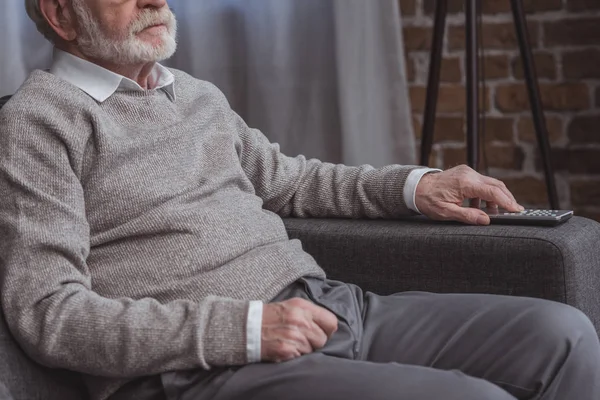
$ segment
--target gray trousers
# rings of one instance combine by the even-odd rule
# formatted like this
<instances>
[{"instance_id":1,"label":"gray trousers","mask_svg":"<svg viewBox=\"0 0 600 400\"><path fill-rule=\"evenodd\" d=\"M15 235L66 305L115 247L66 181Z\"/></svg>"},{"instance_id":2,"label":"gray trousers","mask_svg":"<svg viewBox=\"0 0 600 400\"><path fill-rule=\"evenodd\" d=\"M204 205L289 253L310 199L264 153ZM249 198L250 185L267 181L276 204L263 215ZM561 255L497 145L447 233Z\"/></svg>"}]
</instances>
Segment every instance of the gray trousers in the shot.
<instances>
[{"instance_id":1,"label":"gray trousers","mask_svg":"<svg viewBox=\"0 0 600 400\"><path fill-rule=\"evenodd\" d=\"M600 344L594 327L583 313L567 305L536 299L486 295L437 294L410 292L387 296L364 293L356 286L335 281L308 278L300 280L284 290L272 301L279 301L294 297L305 298L332 311L338 318L340 327L322 350L281 364L261 363L244 366L173 372L139 380L125 387L110 399L225 400L449 400L600 400Z\"/></svg>"}]
</instances>

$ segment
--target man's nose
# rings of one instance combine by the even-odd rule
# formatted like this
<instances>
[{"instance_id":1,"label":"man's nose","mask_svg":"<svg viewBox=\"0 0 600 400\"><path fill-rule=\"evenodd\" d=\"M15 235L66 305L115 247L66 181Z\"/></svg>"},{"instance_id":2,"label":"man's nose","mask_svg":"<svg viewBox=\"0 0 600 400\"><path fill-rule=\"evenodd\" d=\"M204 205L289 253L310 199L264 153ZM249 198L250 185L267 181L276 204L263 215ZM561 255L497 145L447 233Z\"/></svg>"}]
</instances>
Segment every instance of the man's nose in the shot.
<instances>
[{"instance_id":1,"label":"man's nose","mask_svg":"<svg viewBox=\"0 0 600 400\"><path fill-rule=\"evenodd\" d=\"M138 0L138 7L141 8L161 8L165 6L167 4L167 0Z\"/></svg>"}]
</instances>

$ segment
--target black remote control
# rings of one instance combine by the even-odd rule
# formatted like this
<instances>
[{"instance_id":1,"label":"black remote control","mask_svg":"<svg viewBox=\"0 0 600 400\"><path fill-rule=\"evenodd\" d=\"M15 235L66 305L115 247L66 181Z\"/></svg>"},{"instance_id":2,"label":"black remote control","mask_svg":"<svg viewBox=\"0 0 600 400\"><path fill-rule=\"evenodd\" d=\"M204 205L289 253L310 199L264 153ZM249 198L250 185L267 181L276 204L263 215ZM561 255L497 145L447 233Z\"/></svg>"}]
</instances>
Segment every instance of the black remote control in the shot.
<instances>
[{"instance_id":1,"label":"black remote control","mask_svg":"<svg viewBox=\"0 0 600 400\"><path fill-rule=\"evenodd\" d=\"M533 209L529 209L519 212L512 212L499 208L483 208L481 209L489 215L492 224L503 224L526 225L555 226L565 222L573 216L573 211L569 210L555 210Z\"/></svg>"}]
</instances>

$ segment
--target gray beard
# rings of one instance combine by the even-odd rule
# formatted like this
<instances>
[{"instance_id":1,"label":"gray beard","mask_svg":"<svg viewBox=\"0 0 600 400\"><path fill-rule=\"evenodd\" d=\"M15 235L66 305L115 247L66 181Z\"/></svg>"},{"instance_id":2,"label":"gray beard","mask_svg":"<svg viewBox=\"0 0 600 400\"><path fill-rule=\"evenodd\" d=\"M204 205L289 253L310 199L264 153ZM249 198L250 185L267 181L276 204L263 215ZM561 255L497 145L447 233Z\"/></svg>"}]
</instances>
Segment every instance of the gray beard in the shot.
<instances>
[{"instance_id":1,"label":"gray beard","mask_svg":"<svg viewBox=\"0 0 600 400\"><path fill-rule=\"evenodd\" d=\"M167 21L167 31L161 35L162 44L158 46L140 40L136 35L139 31L156 22L157 13L144 10L140 17L130 25L125 39L113 39L106 34L85 3L81 0L73 0L73 7L80 26L77 41L78 49L87 57L120 65L129 65L161 61L169 58L175 53L177 46L176 39L177 25L175 17L169 9L165 8L161 11L160 20Z\"/></svg>"}]
</instances>

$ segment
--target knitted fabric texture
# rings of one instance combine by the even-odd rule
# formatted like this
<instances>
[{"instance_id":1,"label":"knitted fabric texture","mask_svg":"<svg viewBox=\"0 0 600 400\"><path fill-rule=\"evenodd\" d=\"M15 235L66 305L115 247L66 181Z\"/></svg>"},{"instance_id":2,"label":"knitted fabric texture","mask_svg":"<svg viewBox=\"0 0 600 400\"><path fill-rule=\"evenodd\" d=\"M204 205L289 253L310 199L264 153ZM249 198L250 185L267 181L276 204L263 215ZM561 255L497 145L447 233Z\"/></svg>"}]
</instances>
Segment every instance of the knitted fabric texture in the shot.
<instances>
[{"instance_id":1,"label":"knitted fabric texture","mask_svg":"<svg viewBox=\"0 0 600 400\"><path fill-rule=\"evenodd\" d=\"M177 98L172 101L162 90L119 91L100 104L81 90L47 72L35 71L0 113L0 288L3 313L14 337L29 356L42 365L82 372L93 399L104 399L132 378L177 370L246 364L246 319L250 300L268 301L289 284L302 276L325 277L324 272L296 239L290 241L280 217L392 218L411 214L402 200L405 177L416 167L395 165L379 169L369 166L351 167L284 155L258 131L249 128L231 109L223 94L216 87L174 69Z\"/></svg>"}]
</instances>

